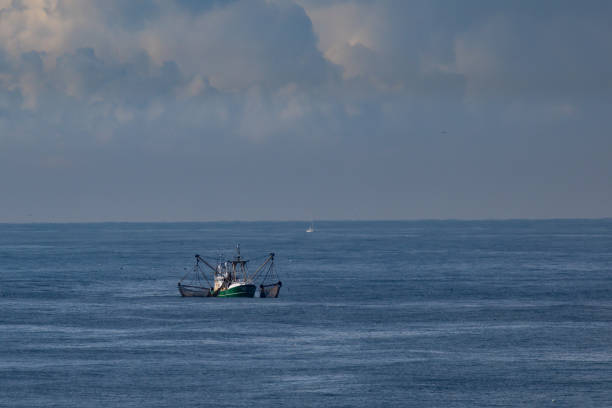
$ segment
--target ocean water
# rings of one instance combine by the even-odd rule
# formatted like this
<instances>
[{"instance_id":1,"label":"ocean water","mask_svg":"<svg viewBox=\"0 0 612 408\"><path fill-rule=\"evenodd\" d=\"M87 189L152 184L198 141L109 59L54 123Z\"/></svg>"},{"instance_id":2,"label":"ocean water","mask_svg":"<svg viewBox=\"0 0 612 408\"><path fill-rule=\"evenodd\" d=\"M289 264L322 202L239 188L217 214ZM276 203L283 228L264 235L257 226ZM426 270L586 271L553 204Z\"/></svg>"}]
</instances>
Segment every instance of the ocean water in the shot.
<instances>
[{"instance_id":1,"label":"ocean water","mask_svg":"<svg viewBox=\"0 0 612 408\"><path fill-rule=\"evenodd\" d=\"M195 407L210 405L236 407L279 406L294 407L612 407L612 220L549 220L529 221L318 222L315 233L306 234L307 223L286 222L238 223L48 224L0 225L0 407ZM220 250L230 257L237 242L254 266L273 250L277 256L277 269L283 284L279 299L180 298L176 284L187 268L192 268L195 253L215 259Z\"/></svg>"}]
</instances>

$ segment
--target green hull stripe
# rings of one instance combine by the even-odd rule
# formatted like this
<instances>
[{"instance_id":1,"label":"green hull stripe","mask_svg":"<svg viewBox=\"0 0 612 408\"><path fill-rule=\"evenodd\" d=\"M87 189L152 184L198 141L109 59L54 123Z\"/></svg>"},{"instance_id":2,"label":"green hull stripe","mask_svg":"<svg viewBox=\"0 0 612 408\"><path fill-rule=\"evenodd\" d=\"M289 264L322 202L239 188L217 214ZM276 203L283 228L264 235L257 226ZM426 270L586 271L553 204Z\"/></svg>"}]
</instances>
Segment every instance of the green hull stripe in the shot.
<instances>
[{"instance_id":1,"label":"green hull stripe","mask_svg":"<svg viewBox=\"0 0 612 408\"><path fill-rule=\"evenodd\" d=\"M256 289L256 285L243 285L241 286L235 287L224 291L220 291L217 296L220 297L254 297Z\"/></svg>"}]
</instances>

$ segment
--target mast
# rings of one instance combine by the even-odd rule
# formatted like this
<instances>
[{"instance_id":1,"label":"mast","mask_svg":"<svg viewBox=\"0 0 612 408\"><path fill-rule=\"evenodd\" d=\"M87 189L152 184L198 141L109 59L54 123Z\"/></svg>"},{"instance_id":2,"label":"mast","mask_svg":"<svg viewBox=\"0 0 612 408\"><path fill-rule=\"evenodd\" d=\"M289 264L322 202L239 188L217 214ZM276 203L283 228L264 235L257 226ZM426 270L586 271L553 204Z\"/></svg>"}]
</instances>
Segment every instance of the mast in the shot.
<instances>
[{"instance_id":1,"label":"mast","mask_svg":"<svg viewBox=\"0 0 612 408\"><path fill-rule=\"evenodd\" d=\"M242 274L242 279L246 282L248 279L248 274L246 266L248 260L242 259L240 252L240 246L238 243L236 246L236 255L234 260L230 261L232 265L232 271L233 275L232 277L232 281L238 280L238 274Z\"/></svg>"}]
</instances>

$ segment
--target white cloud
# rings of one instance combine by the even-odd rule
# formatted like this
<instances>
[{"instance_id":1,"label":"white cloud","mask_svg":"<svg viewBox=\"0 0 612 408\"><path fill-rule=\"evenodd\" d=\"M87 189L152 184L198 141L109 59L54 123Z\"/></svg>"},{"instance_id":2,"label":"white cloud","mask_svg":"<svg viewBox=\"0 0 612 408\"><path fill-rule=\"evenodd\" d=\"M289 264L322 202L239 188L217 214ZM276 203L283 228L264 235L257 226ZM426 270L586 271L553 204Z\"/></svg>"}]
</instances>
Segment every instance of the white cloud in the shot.
<instances>
[{"instance_id":1,"label":"white cloud","mask_svg":"<svg viewBox=\"0 0 612 408\"><path fill-rule=\"evenodd\" d=\"M570 124L588 126L586 118L609 130L607 107L612 93L609 12L592 6L538 2L533 4L488 2L319 0L153 1L136 2L117 0L84 2L80 0L0 1L0 155L31 160L58 167L62 161L48 158L65 158L76 170L81 156L115 155L167 157L175 169L205 153L210 174L227 164L222 152L237 149L243 154L275 151L276 158L267 157L269 170L278 158L301 157L309 147L311 157L324 157L315 165L287 159L283 166L305 176L318 171L320 185L336 178L327 188L332 196L345 181L340 175L353 176L354 198L359 197L358 183L389 193L442 180L446 162L455 164L458 180L462 174L469 180L475 163L490 155L492 163L506 158L490 140L512 145L516 137L505 129L517 129L533 138L515 149L529 149L534 138L546 138L541 128L549 126L573 141ZM609 147L601 139L588 139L602 151ZM455 183L440 187L454 189Z\"/></svg>"}]
</instances>

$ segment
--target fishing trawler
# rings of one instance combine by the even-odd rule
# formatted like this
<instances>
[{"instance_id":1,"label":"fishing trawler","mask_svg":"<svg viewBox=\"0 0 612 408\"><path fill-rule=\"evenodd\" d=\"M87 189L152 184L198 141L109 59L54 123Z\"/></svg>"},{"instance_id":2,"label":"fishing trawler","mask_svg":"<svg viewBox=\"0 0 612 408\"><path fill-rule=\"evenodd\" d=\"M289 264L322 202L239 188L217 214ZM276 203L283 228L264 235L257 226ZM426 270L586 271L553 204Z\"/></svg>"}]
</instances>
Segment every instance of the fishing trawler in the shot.
<instances>
[{"instance_id":1,"label":"fishing trawler","mask_svg":"<svg viewBox=\"0 0 612 408\"><path fill-rule=\"evenodd\" d=\"M231 260L219 262L214 266L199 255L195 255L196 261L191 275L191 279L188 283L184 283L190 273L188 272L178 283L179 294L184 297L254 297L257 289L255 283L256 279L261 278L259 297L278 297L282 284L279 279L276 283L264 284L271 278L278 277L274 268L274 253L270 253L253 274L249 274L247 266L248 261L241 257L239 244L236 248L236 256ZM211 280L204 271L201 265L205 266L210 270ZM213 285L209 284L212 279ZM203 282L208 283L206 287Z\"/></svg>"}]
</instances>

